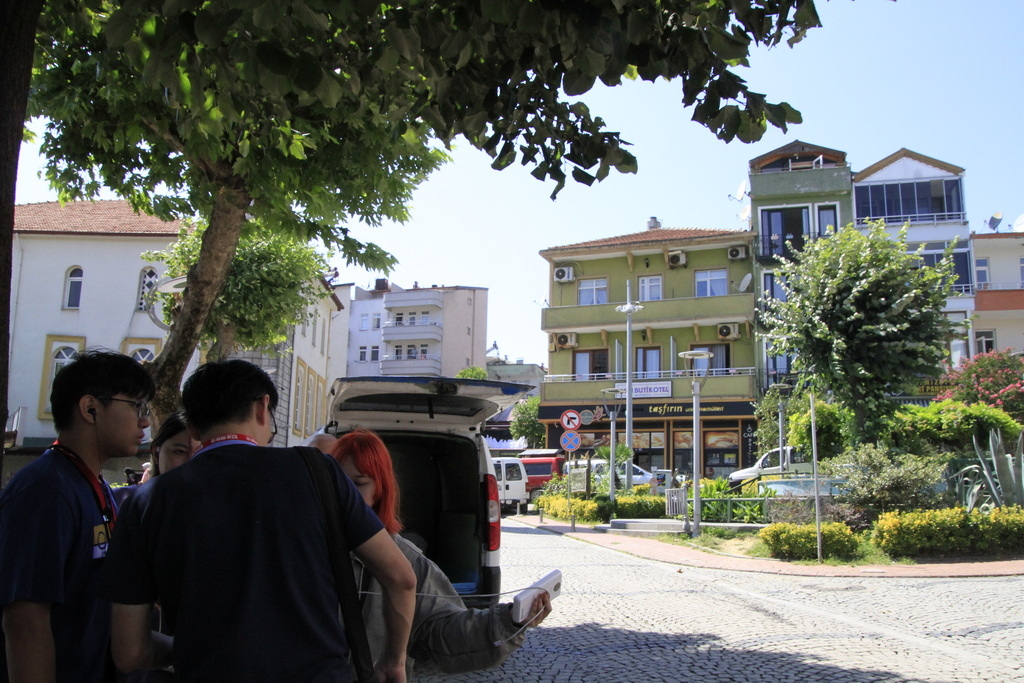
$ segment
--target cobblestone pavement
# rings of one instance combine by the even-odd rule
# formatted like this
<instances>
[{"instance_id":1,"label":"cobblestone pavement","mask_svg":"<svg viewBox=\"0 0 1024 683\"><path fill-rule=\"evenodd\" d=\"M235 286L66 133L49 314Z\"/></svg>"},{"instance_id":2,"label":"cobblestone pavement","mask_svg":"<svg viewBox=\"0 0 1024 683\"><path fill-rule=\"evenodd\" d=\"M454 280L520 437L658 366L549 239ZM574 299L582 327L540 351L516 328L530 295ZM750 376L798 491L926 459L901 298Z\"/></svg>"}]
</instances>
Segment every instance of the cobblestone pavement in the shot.
<instances>
[{"instance_id":1,"label":"cobblestone pavement","mask_svg":"<svg viewBox=\"0 0 1024 683\"><path fill-rule=\"evenodd\" d=\"M554 612L500 668L460 675L444 675L426 663L417 664L415 681L504 681L527 682L568 681L782 681L854 683L883 681L972 682L1024 682L1024 577L907 578L800 576L744 572L671 565L614 551L507 519L503 525L503 587L514 593L554 567L563 571L563 592L554 602Z\"/></svg>"}]
</instances>

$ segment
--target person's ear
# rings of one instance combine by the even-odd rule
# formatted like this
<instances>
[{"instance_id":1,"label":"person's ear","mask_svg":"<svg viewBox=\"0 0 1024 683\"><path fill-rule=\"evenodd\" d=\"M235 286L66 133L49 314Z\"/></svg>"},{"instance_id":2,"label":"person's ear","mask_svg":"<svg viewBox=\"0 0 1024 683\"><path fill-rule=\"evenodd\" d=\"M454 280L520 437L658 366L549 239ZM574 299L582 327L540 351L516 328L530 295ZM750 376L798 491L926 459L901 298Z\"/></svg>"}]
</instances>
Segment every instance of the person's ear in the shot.
<instances>
[{"instance_id":1,"label":"person's ear","mask_svg":"<svg viewBox=\"0 0 1024 683\"><path fill-rule=\"evenodd\" d=\"M269 393L254 401L254 416L257 423L261 426L265 425L269 420Z\"/></svg>"},{"instance_id":2,"label":"person's ear","mask_svg":"<svg viewBox=\"0 0 1024 683\"><path fill-rule=\"evenodd\" d=\"M87 424L96 424L96 407L99 402L94 396L88 395L83 395L78 402L78 407L79 413L83 420Z\"/></svg>"}]
</instances>

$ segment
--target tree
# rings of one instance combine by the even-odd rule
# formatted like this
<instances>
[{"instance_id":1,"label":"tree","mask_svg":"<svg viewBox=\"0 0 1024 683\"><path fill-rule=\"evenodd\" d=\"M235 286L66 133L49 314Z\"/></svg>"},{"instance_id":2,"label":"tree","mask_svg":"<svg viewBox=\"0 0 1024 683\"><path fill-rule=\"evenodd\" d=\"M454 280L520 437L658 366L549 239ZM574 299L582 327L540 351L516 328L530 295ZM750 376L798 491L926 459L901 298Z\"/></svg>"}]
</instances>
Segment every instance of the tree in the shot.
<instances>
[{"instance_id":1,"label":"tree","mask_svg":"<svg viewBox=\"0 0 1024 683\"><path fill-rule=\"evenodd\" d=\"M483 380L487 379L487 371L479 366L469 366L459 371L455 376L459 378L476 379Z\"/></svg>"},{"instance_id":2,"label":"tree","mask_svg":"<svg viewBox=\"0 0 1024 683\"><path fill-rule=\"evenodd\" d=\"M510 433L515 438L526 438L528 448L542 448L546 442L546 427L538 420L538 412L540 401L540 396L532 396L518 402L513 409L512 418L510 425Z\"/></svg>"},{"instance_id":3,"label":"tree","mask_svg":"<svg viewBox=\"0 0 1024 683\"><path fill-rule=\"evenodd\" d=\"M951 384L951 388L938 396L938 400L951 399L968 403L982 403L1002 409L1018 422L1024 422L1024 359L1014 355L1008 350L982 353L962 362L957 368L948 370L941 382Z\"/></svg>"},{"instance_id":4,"label":"tree","mask_svg":"<svg viewBox=\"0 0 1024 683\"><path fill-rule=\"evenodd\" d=\"M950 252L934 267L922 266L919 253L907 253L905 227L894 240L880 223L873 223L863 234L851 224L825 238L812 241L792 260L782 259L779 267L785 298L764 298L765 320L775 353L796 353L795 370L804 371L819 390L830 390L837 401L854 412L855 424L861 438L873 441L895 405L886 396L904 391L925 376L939 376L946 353L945 343L954 335L954 326L942 312L954 278Z\"/></svg>"},{"instance_id":5,"label":"tree","mask_svg":"<svg viewBox=\"0 0 1024 683\"><path fill-rule=\"evenodd\" d=\"M301 324L306 320L308 307L321 301L328 293L322 283L322 274L327 268L326 258L309 245L290 236L254 228L243 234L231 264L224 290L216 300L200 336L201 340L208 344L207 359L211 361L227 358L237 349L268 351L287 339L285 331L289 325ZM144 254L146 260L167 262L167 275L173 277L185 275L198 259L205 226L183 228L177 241L164 251ZM165 320L173 322L176 295L163 295Z\"/></svg>"},{"instance_id":6,"label":"tree","mask_svg":"<svg viewBox=\"0 0 1024 683\"><path fill-rule=\"evenodd\" d=\"M404 219L411 190L444 158L433 142L447 144L459 135L492 156L498 170L520 159L537 178L554 180L556 194L568 176L589 185L611 171L635 172L636 161L584 104L567 100L590 89L597 79L610 86L626 78L681 78L683 105L694 107L694 118L725 140L757 141L769 124L783 128L801 118L787 103L771 104L735 74L754 44L794 43L819 22L812 0L754 0L732 3L585 0L572 6L526 0L401 4L195 0L87 0L83 5L51 2L41 18L37 76L31 113L51 117L43 148L49 159L48 175L67 198L92 196L103 183L143 210L163 215L202 215L209 223L175 323L157 362L158 410L172 410L180 377L219 292L247 213L256 216L268 227L320 238L353 261L386 269L390 258L374 246L356 241L342 224L354 218L375 226L383 218Z\"/></svg>"},{"instance_id":7,"label":"tree","mask_svg":"<svg viewBox=\"0 0 1024 683\"><path fill-rule=\"evenodd\" d=\"M893 454L873 444L864 444L821 463L821 470L827 476L844 480L843 493L838 497L839 501L868 511L873 517L886 511L926 509L933 507L940 501L934 486L942 480L945 463L942 458L926 457L907 453Z\"/></svg>"}]
</instances>

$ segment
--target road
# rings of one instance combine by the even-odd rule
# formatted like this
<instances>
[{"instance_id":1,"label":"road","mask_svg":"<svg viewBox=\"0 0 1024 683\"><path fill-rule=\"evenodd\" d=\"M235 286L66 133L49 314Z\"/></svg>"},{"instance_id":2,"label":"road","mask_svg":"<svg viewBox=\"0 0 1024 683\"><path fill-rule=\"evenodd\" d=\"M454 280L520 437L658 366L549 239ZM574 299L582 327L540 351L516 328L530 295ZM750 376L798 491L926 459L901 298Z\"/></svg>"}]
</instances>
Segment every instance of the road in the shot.
<instances>
[{"instance_id":1,"label":"road","mask_svg":"<svg viewBox=\"0 0 1024 683\"><path fill-rule=\"evenodd\" d=\"M503 583L506 591L525 586L554 567L563 571L563 593L554 601L554 611L541 626L530 631L525 644L499 668L469 674L445 675L422 663L417 665L415 681L539 681L714 681L823 681L849 683L885 681L970 682L1024 682L1024 577L935 579L802 577L680 567L647 560L554 534L508 519L503 522Z\"/></svg>"}]
</instances>

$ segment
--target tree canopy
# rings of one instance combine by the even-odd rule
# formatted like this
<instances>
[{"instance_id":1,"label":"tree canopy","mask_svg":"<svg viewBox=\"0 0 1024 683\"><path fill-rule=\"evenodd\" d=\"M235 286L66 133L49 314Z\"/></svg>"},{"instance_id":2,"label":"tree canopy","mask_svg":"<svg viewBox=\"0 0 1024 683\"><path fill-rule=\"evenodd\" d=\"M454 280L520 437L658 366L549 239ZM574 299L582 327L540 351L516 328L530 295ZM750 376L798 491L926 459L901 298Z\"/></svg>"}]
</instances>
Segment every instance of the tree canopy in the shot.
<instances>
[{"instance_id":1,"label":"tree canopy","mask_svg":"<svg viewBox=\"0 0 1024 683\"><path fill-rule=\"evenodd\" d=\"M538 420L540 396L532 396L518 402L513 409L510 425L510 433L515 438L526 438L528 448L540 448L544 446L546 441L546 427Z\"/></svg>"},{"instance_id":2,"label":"tree canopy","mask_svg":"<svg viewBox=\"0 0 1024 683\"><path fill-rule=\"evenodd\" d=\"M942 312L953 283L953 265L949 253L934 267L923 266L919 254L907 253L905 228L894 239L881 223L874 223L863 233L850 224L827 237L812 241L791 260L783 259L777 271L781 278L785 298L764 297L765 319L774 353L795 353L794 370L802 371L819 390L831 391L836 400L853 411L862 436L872 441L894 405L886 396L902 392L924 376L939 376L955 326Z\"/></svg>"},{"instance_id":3,"label":"tree canopy","mask_svg":"<svg viewBox=\"0 0 1024 683\"><path fill-rule=\"evenodd\" d=\"M487 372L484 368L477 366L469 366L462 369L455 375L457 378L476 379L487 379Z\"/></svg>"},{"instance_id":4,"label":"tree canopy","mask_svg":"<svg viewBox=\"0 0 1024 683\"><path fill-rule=\"evenodd\" d=\"M67 198L90 197L104 184L143 210L169 216L201 216L209 223L175 323L157 363L158 410L173 410L178 381L219 292L247 215L259 219L267 228L320 239L353 262L387 269L390 256L353 236L347 223L404 220L411 191L445 158L439 147L460 136L492 156L498 170L516 161L532 166L535 177L555 181L555 194L569 178L589 184L615 170L634 173L638 164L618 135L574 98L598 81L614 86L624 78L681 79L683 106L693 106L693 118L724 140L757 141L769 124L783 128L800 120L798 111L750 91L734 70L745 65L752 45L797 41L819 21L812 0L747 0L729 3L688 0L587 0L569 5L521 0L387 4L317 0L79 0L47 3L40 21L37 63L30 113L51 120L43 142L50 178Z\"/></svg>"},{"instance_id":5,"label":"tree canopy","mask_svg":"<svg viewBox=\"0 0 1024 683\"><path fill-rule=\"evenodd\" d=\"M231 264L225 287L215 302L201 334L201 340L208 345L208 360L217 360L227 357L236 349L269 351L286 340L287 326L301 324L307 320L309 307L321 301L330 294L322 282L322 275L327 269L327 259L310 245L288 235L266 231L253 226L242 236ZM183 227L178 240L163 251L143 254L145 260L166 262L168 266L166 274L171 277L185 276L198 259L205 225ZM165 298L164 315L168 324L174 320L175 295L161 295Z\"/></svg>"}]
</instances>

